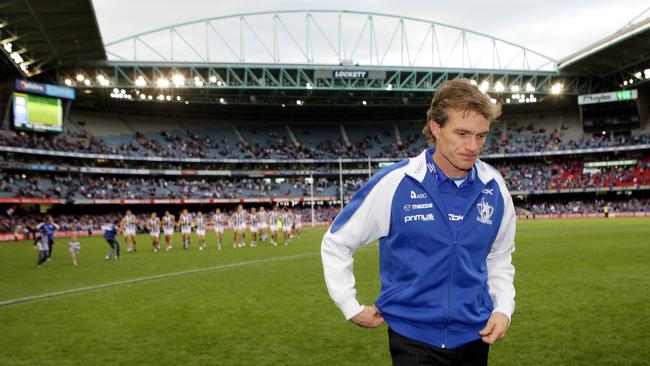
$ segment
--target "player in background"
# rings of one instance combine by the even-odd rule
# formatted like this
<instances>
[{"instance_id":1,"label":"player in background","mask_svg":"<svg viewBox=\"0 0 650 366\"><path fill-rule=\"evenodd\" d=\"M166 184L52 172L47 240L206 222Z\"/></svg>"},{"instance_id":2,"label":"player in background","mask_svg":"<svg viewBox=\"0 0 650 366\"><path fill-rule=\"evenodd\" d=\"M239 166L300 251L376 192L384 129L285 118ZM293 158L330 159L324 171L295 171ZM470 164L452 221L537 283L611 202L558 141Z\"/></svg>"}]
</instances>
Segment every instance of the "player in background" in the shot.
<instances>
[{"instance_id":1,"label":"player in background","mask_svg":"<svg viewBox=\"0 0 650 366\"><path fill-rule=\"evenodd\" d=\"M244 247L245 244L246 221L247 217L246 212L241 204L237 206L237 209L233 216L233 227L235 234L233 245L235 247Z\"/></svg>"},{"instance_id":2,"label":"player in background","mask_svg":"<svg viewBox=\"0 0 650 366\"><path fill-rule=\"evenodd\" d=\"M120 244L117 238L118 232L118 221L114 221L109 223L102 226L104 232L103 236L111 248L105 259L108 260L112 259L115 252L115 258L119 260L120 258Z\"/></svg>"},{"instance_id":3,"label":"player in background","mask_svg":"<svg viewBox=\"0 0 650 366\"><path fill-rule=\"evenodd\" d=\"M175 225L175 217L168 211L166 211L162 219L162 226L166 244L166 251L172 250L173 246L172 244Z\"/></svg>"},{"instance_id":4,"label":"player in background","mask_svg":"<svg viewBox=\"0 0 650 366\"><path fill-rule=\"evenodd\" d=\"M201 252L204 248L205 244L205 231L206 225L205 218L202 213L201 211L198 211L194 221L195 228L198 239L198 247Z\"/></svg>"},{"instance_id":5,"label":"player in background","mask_svg":"<svg viewBox=\"0 0 650 366\"><path fill-rule=\"evenodd\" d=\"M252 247L256 247L258 233L259 231L259 217L257 213L257 211L255 207L251 207L251 212L249 216L250 223L251 241L250 246Z\"/></svg>"},{"instance_id":6,"label":"player in background","mask_svg":"<svg viewBox=\"0 0 650 366\"><path fill-rule=\"evenodd\" d=\"M154 252L158 252L160 248L160 231L161 223L160 218L158 218L155 212L152 212L149 219L147 223L147 228L150 234L153 250Z\"/></svg>"},{"instance_id":7,"label":"player in background","mask_svg":"<svg viewBox=\"0 0 650 366\"><path fill-rule=\"evenodd\" d=\"M37 264L38 267L42 267L43 263L47 262L49 249L47 236L41 233L36 233L36 238L34 244L34 246L38 249L39 253L39 258Z\"/></svg>"},{"instance_id":8,"label":"player in background","mask_svg":"<svg viewBox=\"0 0 650 366\"><path fill-rule=\"evenodd\" d=\"M54 232L60 229L58 225L54 223L53 217L50 215L46 215L46 221L39 223L36 228L37 230L41 231L43 237L48 247L47 259L51 261L53 247L54 243Z\"/></svg>"},{"instance_id":9,"label":"player in background","mask_svg":"<svg viewBox=\"0 0 650 366\"><path fill-rule=\"evenodd\" d=\"M294 225L293 236L296 237L300 238L301 231L302 225L302 215L300 210L298 210L296 214L294 216Z\"/></svg>"},{"instance_id":10,"label":"player in background","mask_svg":"<svg viewBox=\"0 0 650 366\"><path fill-rule=\"evenodd\" d=\"M188 251L190 244L190 239L192 227L192 221L187 209L183 209L178 221L178 225L179 225L181 230L183 242L183 249Z\"/></svg>"},{"instance_id":11,"label":"player in background","mask_svg":"<svg viewBox=\"0 0 650 366\"><path fill-rule=\"evenodd\" d=\"M291 234L293 227L293 216L291 210L292 209L283 208L282 221L283 237L284 245L287 246L291 238Z\"/></svg>"},{"instance_id":12,"label":"player in background","mask_svg":"<svg viewBox=\"0 0 650 366\"><path fill-rule=\"evenodd\" d=\"M121 230L125 238L126 243L127 247L127 253L131 253L136 251L135 242L136 229L138 221L136 217L132 214L131 210L127 210L125 215L122 220L121 225Z\"/></svg>"},{"instance_id":13,"label":"player in background","mask_svg":"<svg viewBox=\"0 0 650 366\"><path fill-rule=\"evenodd\" d=\"M223 214L221 212L220 208L216 208L213 216L212 221L214 228L216 239L216 245L218 250L221 250L221 244L223 236L225 219Z\"/></svg>"},{"instance_id":14,"label":"player in background","mask_svg":"<svg viewBox=\"0 0 650 366\"><path fill-rule=\"evenodd\" d=\"M269 228L268 222L267 213L265 210L264 206L260 206L258 213L259 233L261 243L262 242L266 242L268 239L268 226Z\"/></svg>"},{"instance_id":15,"label":"player in background","mask_svg":"<svg viewBox=\"0 0 650 366\"><path fill-rule=\"evenodd\" d=\"M280 213L277 206L274 206L272 210L268 213L268 222L270 227L271 235L271 243L275 246L277 246L277 239L279 228L281 228L280 217Z\"/></svg>"},{"instance_id":16,"label":"player in background","mask_svg":"<svg viewBox=\"0 0 650 366\"><path fill-rule=\"evenodd\" d=\"M68 249L71 256L71 259L74 266L78 266L78 258L80 250L80 243L76 234L72 234Z\"/></svg>"}]
</instances>

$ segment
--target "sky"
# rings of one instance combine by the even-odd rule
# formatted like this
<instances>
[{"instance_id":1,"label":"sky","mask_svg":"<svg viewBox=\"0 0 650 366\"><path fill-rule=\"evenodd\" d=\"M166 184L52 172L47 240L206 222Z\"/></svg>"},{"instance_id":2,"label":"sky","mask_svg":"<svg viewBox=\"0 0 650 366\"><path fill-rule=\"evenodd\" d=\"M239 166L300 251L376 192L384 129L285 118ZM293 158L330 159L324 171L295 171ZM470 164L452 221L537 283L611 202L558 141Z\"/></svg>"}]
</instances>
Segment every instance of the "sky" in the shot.
<instances>
[{"instance_id":1,"label":"sky","mask_svg":"<svg viewBox=\"0 0 650 366\"><path fill-rule=\"evenodd\" d=\"M321 9L366 11L414 17L457 26L503 39L528 48L554 59L559 60L617 31L635 17L650 7L649 0L624 0L620 1L602 0L583 0L507 1L503 0L483 1L459 0L449 1L423 0L377 1L363 0L294 1L282 0L186 0L180 1L158 0L92 0L104 43L109 42L141 32L169 25L208 17L232 14L287 9Z\"/></svg>"}]
</instances>

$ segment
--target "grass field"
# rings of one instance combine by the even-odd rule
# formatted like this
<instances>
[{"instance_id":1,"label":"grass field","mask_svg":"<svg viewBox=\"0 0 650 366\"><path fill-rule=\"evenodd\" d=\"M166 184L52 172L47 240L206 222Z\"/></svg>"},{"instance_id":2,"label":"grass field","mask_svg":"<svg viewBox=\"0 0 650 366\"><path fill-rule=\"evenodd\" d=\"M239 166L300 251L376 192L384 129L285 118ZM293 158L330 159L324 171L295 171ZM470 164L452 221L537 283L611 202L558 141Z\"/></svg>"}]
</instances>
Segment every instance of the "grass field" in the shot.
<instances>
[{"instance_id":1,"label":"grass field","mask_svg":"<svg viewBox=\"0 0 650 366\"><path fill-rule=\"evenodd\" d=\"M208 236L209 250L200 253L193 241L191 251L182 251L177 237L175 251L152 253L147 235L138 236L138 253L124 255L120 261L104 261L108 246L100 238L81 238L82 247L79 267L71 266L65 241L59 238L53 261L36 269L37 253L28 242L0 244L0 302L61 291L107 284L111 286L0 307L0 365L390 365L386 329L364 330L347 323L328 297L322 274L318 247L324 228L305 229L302 238L291 242L289 247L232 248L228 232L224 249L217 252ZM575 220L518 222L516 265L517 308L507 338L490 349L490 365L650 365L650 219ZM355 266L360 301L370 304L379 292L377 245L372 245L357 252ZM146 279L151 276L195 270L208 270ZM140 282L122 282L142 278Z\"/></svg>"}]
</instances>

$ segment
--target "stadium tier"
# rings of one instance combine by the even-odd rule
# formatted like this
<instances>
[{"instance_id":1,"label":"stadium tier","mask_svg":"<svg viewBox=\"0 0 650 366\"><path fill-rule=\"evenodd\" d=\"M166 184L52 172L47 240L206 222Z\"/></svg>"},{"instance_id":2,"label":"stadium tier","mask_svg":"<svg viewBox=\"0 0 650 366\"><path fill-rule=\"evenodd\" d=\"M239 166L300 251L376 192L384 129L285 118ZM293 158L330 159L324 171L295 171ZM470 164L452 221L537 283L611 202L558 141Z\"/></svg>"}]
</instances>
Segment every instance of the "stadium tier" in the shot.
<instances>
[{"instance_id":1,"label":"stadium tier","mask_svg":"<svg viewBox=\"0 0 650 366\"><path fill-rule=\"evenodd\" d=\"M103 174L68 174L31 171L26 166L27 174L21 169L10 169L1 174L3 183L0 187L0 197L11 198L59 198L72 200L95 199L175 199L266 198L308 198L311 194L311 183L303 177L285 177L272 172L265 172L267 178L257 178L213 176L190 176L180 177L170 174L157 176L145 175L129 175L126 168L124 174L105 174L111 170L106 168ZM501 172L512 192L532 194L552 193L561 190L567 190L650 189L650 156L645 155L640 159L613 160L599 166L598 162L579 160L572 158L509 162L501 160L490 161ZM314 178L313 192L319 199L334 200L340 195L338 177L331 177L338 172L332 168L330 178L321 176L325 171L311 173ZM343 196L350 197L366 182L367 172L347 173L343 181ZM306 164L301 171L308 171L310 167ZM255 171L247 171L247 176Z\"/></svg>"},{"instance_id":2,"label":"stadium tier","mask_svg":"<svg viewBox=\"0 0 650 366\"><path fill-rule=\"evenodd\" d=\"M0 148L4 151L24 152L45 154L52 151L85 154L78 157L97 158L96 154L103 154L101 158L116 159L140 159L145 160L153 158L157 161L201 161L235 159L279 160L302 159L391 159L416 155L426 145L421 136L421 126L417 128L396 124L382 128L339 125L316 128L285 126L238 128L233 126L220 128L163 130L114 134L96 134L104 130L89 126L101 125L103 129L114 125L118 130L122 124L114 120L95 119L92 124L85 123L88 129L77 128L60 135L46 136L23 132L3 131L0 135ZM552 131L531 123L524 128L515 123L504 122L494 128L487 140L483 156L527 155L533 153L581 153L603 148L614 150L620 148L646 150L650 147L650 131L638 131L633 134L576 134L562 131L563 122ZM17 150L11 148L21 148L30 150Z\"/></svg>"}]
</instances>

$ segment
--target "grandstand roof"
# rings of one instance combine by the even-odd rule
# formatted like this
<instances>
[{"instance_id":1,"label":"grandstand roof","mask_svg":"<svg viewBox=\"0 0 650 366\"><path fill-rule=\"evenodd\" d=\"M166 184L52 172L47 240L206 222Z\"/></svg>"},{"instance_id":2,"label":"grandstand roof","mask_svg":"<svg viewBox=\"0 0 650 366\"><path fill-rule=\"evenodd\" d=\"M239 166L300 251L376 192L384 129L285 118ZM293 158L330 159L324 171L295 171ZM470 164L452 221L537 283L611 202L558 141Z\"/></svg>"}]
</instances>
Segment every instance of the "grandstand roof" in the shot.
<instances>
[{"instance_id":1,"label":"grandstand roof","mask_svg":"<svg viewBox=\"0 0 650 366\"><path fill-rule=\"evenodd\" d=\"M23 0L0 3L0 38L3 44L10 42L14 44L13 51L24 50L21 54L25 60L31 61L29 67L32 71L31 75L36 75L46 71L54 69L61 65L72 64L82 61L97 60L106 60L106 54L97 23L94 9L91 0L69 0L63 1L35 0ZM12 77L21 74L20 69L14 66L8 58L2 56L2 71L8 71L12 70L11 75L7 72L2 74Z\"/></svg>"},{"instance_id":2,"label":"grandstand roof","mask_svg":"<svg viewBox=\"0 0 650 366\"><path fill-rule=\"evenodd\" d=\"M608 78L612 78L615 83L619 84L621 80L615 80L619 73L647 67L650 63L650 18L625 28L559 61L558 68L561 72L591 75Z\"/></svg>"}]
</instances>

